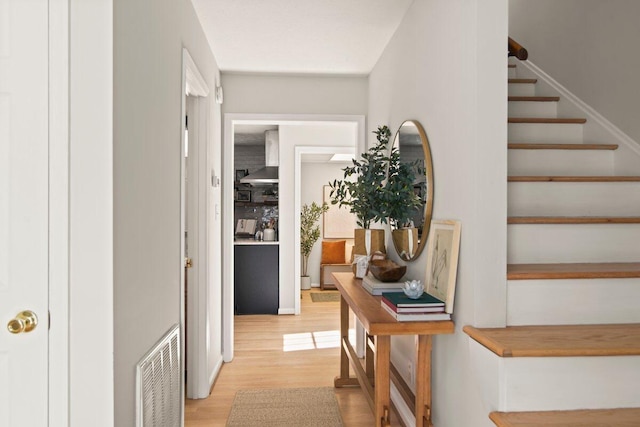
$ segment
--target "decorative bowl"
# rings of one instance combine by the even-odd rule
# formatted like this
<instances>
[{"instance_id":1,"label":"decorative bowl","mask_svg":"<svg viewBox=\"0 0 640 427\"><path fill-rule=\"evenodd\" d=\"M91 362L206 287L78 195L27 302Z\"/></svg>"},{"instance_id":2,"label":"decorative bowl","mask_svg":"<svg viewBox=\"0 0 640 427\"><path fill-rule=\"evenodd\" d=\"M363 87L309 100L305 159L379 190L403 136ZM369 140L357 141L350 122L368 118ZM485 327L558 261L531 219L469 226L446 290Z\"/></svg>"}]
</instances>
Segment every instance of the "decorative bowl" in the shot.
<instances>
[{"instance_id":1,"label":"decorative bowl","mask_svg":"<svg viewBox=\"0 0 640 427\"><path fill-rule=\"evenodd\" d=\"M369 263L369 270L375 278L383 282L398 282L403 277L406 272L407 267L399 265L388 259L384 259L380 260L371 260Z\"/></svg>"},{"instance_id":2,"label":"decorative bowl","mask_svg":"<svg viewBox=\"0 0 640 427\"><path fill-rule=\"evenodd\" d=\"M418 299L424 292L424 287L420 280L412 280L410 281L406 281L403 290L406 296L412 299Z\"/></svg>"}]
</instances>

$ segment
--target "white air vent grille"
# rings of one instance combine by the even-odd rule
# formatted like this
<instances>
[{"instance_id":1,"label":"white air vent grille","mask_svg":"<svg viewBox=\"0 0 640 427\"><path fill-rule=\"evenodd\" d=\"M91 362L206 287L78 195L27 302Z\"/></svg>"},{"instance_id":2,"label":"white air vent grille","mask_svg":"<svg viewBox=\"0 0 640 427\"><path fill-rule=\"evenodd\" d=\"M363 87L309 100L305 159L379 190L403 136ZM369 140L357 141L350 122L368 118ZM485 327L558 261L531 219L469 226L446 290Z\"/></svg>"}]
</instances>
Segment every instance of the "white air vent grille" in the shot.
<instances>
[{"instance_id":1,"label":"white air vent grille","mask_svg":"<svg viewBox=\"0 0 640 427\"><path fill-rule=\"evenodd\" d=\"M180 344L179 325L175 324L168 332L140 361L137 366L137 427L180 427L181 421L181 381Z\"/></svg>"}]
</instances>

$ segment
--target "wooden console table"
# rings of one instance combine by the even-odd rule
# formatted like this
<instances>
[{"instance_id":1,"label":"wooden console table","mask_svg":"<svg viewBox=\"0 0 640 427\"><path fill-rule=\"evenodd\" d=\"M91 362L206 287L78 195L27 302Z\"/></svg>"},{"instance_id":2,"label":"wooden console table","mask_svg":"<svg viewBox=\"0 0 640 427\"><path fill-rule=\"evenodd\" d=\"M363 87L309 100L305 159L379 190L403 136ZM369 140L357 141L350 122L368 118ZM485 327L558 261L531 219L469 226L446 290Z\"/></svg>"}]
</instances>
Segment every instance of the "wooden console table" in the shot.
<instances>
[{"instance_id":1,"label":"wooden console table","mask_svg":"<svg viewBox=\"0 0 640 427\"><path fill-rule=\"evenodd\" d=\"M341 295L341 346L340 375L334 379L334 387L355 386L359 385L363 390L376 419L376 426L390 426L390 343L392 335L418 335L417 349L415 408L416 426L431 426L431 336L437 334L450 334L454 332L454 323L450 321L436 321L398 322L380 306L380 298L370 294L362 287L361 279L356 279L352 273L333 273L336 286ZM348 339L349 321L349 308L353 311L367 332L364 367ZM349 370L350 362L357 376L351 378Z\"/></svg>"}]
</instances>

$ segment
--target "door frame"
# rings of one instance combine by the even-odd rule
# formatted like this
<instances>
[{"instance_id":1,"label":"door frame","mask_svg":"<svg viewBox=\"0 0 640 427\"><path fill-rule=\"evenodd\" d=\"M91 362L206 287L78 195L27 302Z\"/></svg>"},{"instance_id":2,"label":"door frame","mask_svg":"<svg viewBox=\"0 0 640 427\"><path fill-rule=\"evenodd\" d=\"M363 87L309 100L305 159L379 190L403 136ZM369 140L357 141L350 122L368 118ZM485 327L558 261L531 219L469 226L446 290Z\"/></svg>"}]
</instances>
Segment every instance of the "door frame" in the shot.
<instances>
[{"instance_id":1,"label":"door frame","mask_svg":"<svg viewBox=\"0 0 640 427\"><path fill-rule=\"evenodd\" d=\"M223 249L223 272L222 331L223 359L225 363L232 361L234 356L234 233L235 228L234 219L234 124L297 124L306 123L310 124L328 122L351 122L357 124L357 130L356 153L364 152L366 144L365 131L365 115L292 114L247 113L224 113L223 157L223 168L222 172L223 180L223 237L222 241ZM294 299L298 309L285 313L280 309L278 314L299 314L299 297L300 293L299 278L294 287ZM287 261L280 257L280 266Z\"/></svg>"},{"instance_id":2,"label":"door frame","mask_svg":"<svg viewBox=\"0 0 640 427\"><path fill-rule=\"evenodd\" d=\"M208 272L208 240L207 165L209 114L209 88L187 49L183 48L182 69L181 140L180 240L180 316L182 328L181 349L183 356L188 343L189 351L186 358L181 357L182 373L187 368L186 398L203 398L208 397L211 385L207 371L208 359L207 334L209 289ZM188 297L185 301L185 270L184 266L186 218L186 193L192 197L188 198L191 230L189 239L193 265L189 273L190 284ZM189 151L190 159L188 172L184 154L186 142L185 137L187 104L191 119L189 125ZM194 178L184 187L187 173ZM189 327L185 335L185 320L188 320ZM185 394L183 389L181 395L184 401ZM185 310L188 314L188 319L185 318Z\"/></svg>"}]
</instances>

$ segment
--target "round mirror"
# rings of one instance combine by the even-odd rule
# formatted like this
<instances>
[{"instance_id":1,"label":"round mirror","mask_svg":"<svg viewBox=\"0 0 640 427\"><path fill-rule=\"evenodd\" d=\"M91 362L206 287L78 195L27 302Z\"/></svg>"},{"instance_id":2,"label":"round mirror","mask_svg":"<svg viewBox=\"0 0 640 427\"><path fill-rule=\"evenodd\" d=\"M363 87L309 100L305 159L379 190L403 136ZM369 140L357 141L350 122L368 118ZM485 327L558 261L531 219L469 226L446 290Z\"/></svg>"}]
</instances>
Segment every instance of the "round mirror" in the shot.
<instances>
[{"instance_id":1,"label":"round mirror","mask_svg":"<svg viewBox=\"0 0 640 427\"><path fill-rule=\"evenodd\" d=\"M398 156L399 162L398 172L413 176L412 185L415 198L403 205L407 206L406 211L398 213L398 218L388 218L392 228L392 238L396 252L404 261L413 261L420 255L426 243L432 216L434 189L433 168L430 148L426 133L419 122L413 120L409 120L402 123L395 135L391 150L391 157Z\"/></svg>"}]
</instances>

